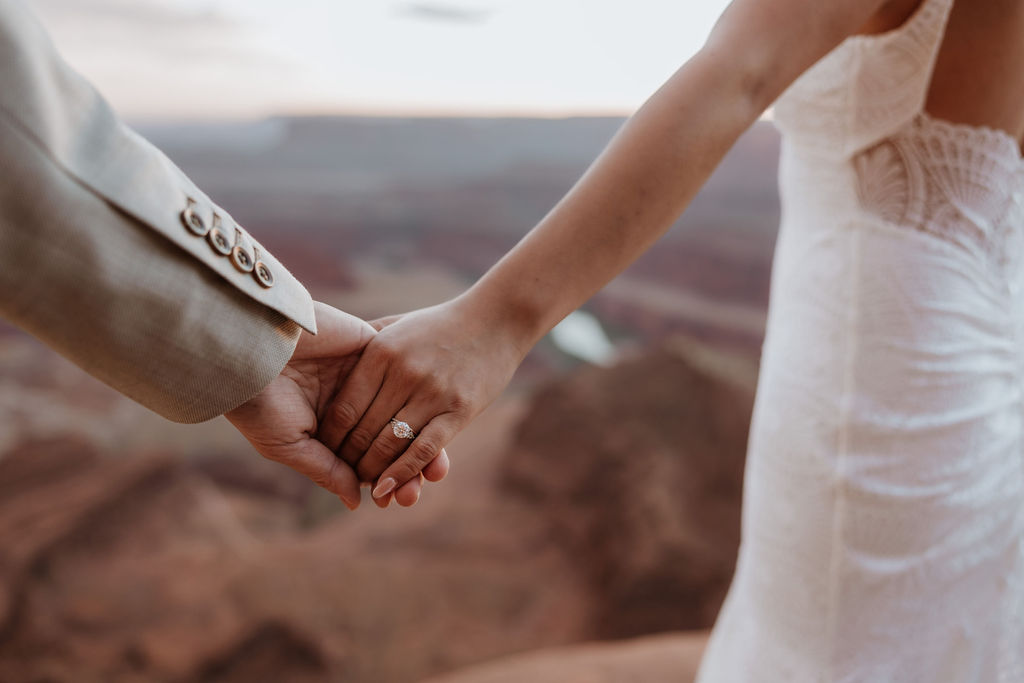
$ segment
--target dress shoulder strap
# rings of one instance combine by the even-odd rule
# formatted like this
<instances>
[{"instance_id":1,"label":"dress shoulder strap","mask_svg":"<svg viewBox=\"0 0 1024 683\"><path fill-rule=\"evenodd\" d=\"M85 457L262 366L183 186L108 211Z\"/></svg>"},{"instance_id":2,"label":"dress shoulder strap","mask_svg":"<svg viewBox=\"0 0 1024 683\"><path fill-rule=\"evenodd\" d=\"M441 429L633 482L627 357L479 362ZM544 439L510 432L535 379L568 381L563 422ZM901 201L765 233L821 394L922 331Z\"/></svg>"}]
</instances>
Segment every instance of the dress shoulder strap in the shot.
<instances>
[{"instance_id":1,"label":"dress shoulder strap","mask_svg":"<svg viewBox=\"0 0 1024 683\"><path fill-rule=\"evenodd\" d=\"M927 54L929 62L934 63L943 39L949 15L955 0L922 0L917 9L901 26L889 32L874 36L868 36L864 38L873 38L882 40L889 39L895 42L905 42L910 45L923 56Z\"/></svg>"},{"instance_id":2,"label":"dress shoulder strap","mask_svg":"<svg viewBox=\"0 0 1024 683\"><path fill-rule=\"evenodd\" d=\"M923 112L931 77L954 0L923 0L912 16L897 28L880 34L852 36L816 64L795 82L775 105L775 119L781 130L793 140L818 149L823 154L847 157L887 136Z\"/></svg>"}]
</instances>

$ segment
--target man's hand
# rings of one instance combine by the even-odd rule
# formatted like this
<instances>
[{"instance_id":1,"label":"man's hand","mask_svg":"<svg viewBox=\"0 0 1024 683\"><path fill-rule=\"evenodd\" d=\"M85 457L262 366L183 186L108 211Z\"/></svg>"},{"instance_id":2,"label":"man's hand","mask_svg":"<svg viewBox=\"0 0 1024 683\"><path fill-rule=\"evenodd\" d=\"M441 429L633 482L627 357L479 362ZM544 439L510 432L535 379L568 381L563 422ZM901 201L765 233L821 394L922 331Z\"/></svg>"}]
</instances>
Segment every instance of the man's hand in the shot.
<instances>
[{"instance_id":1,"label":"man's hand","mask_svg":"<svg viewBox=\"0 0 1024 683\"><path fill-rule=\"evenodd\" d=\"M366 346L376 333L366 322L324 304L315 302L318 335L303 332L292 358L278 377L257 396L227 414L227 418L263 456L286 465L307 476L319 485L337 495L351 509L358 507L360 500L360 483L352 468L315 438L322 419L331 399L343 384ZM417 498L420 483L417 479L415 493Z\"/></svg>"}]
</instances>

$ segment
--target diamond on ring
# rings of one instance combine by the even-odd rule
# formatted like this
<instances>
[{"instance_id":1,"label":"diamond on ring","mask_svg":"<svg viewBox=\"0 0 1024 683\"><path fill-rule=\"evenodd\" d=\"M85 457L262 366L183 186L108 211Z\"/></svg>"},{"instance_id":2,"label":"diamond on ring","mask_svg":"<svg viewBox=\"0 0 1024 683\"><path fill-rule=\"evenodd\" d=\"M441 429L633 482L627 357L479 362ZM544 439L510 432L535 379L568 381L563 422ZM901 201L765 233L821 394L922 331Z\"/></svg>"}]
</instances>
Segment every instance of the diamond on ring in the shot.
<instances>
[{"instance_id":1,"label":"diamond on ring","mask_svg":"<svg viewBox=\"0 0 1024 683\"><path fill-rule=\"evenodd\" d=\"M392 418L390 421L394 435L399 438L408 439L414 439L416 435L414 431L408 423Z\"/></svg>"}]
</instances>

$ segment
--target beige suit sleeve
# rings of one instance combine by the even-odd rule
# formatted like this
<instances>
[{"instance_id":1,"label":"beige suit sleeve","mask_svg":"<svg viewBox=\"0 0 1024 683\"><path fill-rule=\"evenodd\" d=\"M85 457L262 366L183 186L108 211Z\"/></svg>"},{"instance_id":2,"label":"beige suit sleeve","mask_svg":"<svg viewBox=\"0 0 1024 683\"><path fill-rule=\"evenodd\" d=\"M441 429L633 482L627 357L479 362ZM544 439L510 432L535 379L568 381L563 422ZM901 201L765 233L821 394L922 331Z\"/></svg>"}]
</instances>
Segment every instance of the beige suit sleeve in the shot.
<instances>
[{"instance_id":1,"label":"beige suit sleeve","mask_svg":"<svg viewBox=\"0 0 1024 683\"><path fill-rule=\"evenodd\" d=\"M223 413L251 398L278 375L293 351L302 327L315 333L312 300L304 288L274 257L199 190L164 155L120 123L100 96L60 59L38 22L19 0L0 0L0 314L46 343L101 380L169 419L197 423Z\"/></svg>"}]
</instances>

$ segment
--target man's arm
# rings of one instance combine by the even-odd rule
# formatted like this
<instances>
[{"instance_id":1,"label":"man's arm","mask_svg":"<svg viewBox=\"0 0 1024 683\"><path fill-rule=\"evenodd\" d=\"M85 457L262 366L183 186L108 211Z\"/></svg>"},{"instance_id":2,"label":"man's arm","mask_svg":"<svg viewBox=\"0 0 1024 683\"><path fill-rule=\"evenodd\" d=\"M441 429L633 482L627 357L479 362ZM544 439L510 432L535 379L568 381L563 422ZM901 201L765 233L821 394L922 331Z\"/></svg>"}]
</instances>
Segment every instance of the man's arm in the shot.
<instances>
[{"instance_id":1,"label":"man's arm","mask_svg":"<svg viewBox=\"0 0 1024 683\"><path fill-rule=\"evenodd\" d=\"M276 378L294 351L302 328L315 333L314 305L308 293L273 256L199 190L168 158L122 124L90 85L62 61L34 16L17 0L0 0L0 314L62 353L101 380L171 420L194 423L217 416L248 400Z\"/></svg>"}]
</instances>

